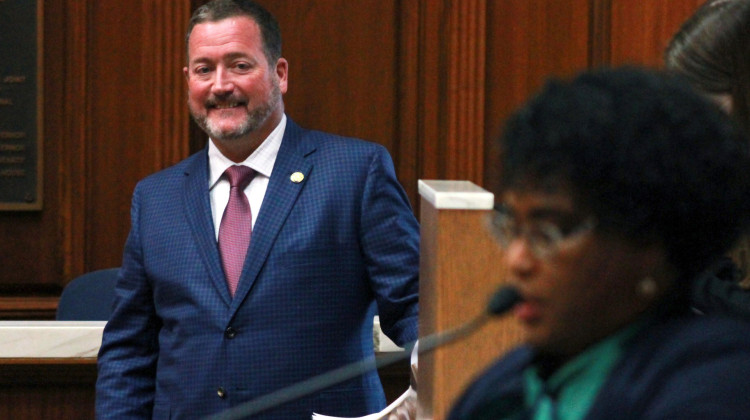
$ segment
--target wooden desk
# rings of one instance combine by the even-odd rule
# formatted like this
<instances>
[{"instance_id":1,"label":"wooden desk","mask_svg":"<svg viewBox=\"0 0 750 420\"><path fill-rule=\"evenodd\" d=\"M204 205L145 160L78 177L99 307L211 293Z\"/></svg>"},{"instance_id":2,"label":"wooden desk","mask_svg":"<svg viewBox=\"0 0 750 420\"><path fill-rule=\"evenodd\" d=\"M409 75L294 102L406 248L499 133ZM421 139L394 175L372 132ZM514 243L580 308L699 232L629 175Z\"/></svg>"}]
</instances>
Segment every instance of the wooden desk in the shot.
<instances>
[{"instance_id":1,"label":"wooden desk","mask_svg":"<svg viewBox=\"0 0 750 420\"><path fill-rule=\"evenodd\" d=\"M16 359L2 358L0 362L0 418L32 420L41 419L94 419L94 386L96 379L96 359L82 358L59 359L21 358Z\"/></svg>"},{"instance_id":2,"label":"wooden desk","mask_svg":"<svg viewBox=\"0 0 750 420\"><path fill-rule=\"evenodd\" d=\"M32 420L40 419L94 419L94 387L96 379L96 358L105 322L15 321L0 321L0 418Z\"/></svg>"}]
</instances>

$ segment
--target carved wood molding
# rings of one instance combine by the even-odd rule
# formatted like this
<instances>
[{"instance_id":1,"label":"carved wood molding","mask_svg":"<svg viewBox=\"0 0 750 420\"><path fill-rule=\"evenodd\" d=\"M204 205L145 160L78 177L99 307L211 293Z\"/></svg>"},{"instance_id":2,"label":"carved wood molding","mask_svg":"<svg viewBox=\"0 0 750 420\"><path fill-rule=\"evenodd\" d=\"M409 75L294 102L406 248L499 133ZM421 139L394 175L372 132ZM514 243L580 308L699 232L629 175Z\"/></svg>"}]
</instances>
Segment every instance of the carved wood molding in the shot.
<instances>
[{"instance_id":1,"label":"carved wood molding","mask_svg":"<svg viewBox=\"0 0 750 420\"><path fill-rule=\"evenodd\" d=\"M59 297L25 297L0 297L0 319L5 320L51 320L55 319L56 310L58 305Z\"/></svg>"},{"instance_id":2,"label":"carved wood molding","mask_svg":"<svg viewBox=\"0 0 750 420\"><path fill-rule=\"evenodd\" d=\"M398 102L396 109L396 114L399 119L397 127L398 132L393 144L394 161L396 166L396 171L413 206L416 210L419 204L419 199L416 181L424 174L423 165L425 161L421 144L421 139L425 137L423 133L422 114L423 107L420 102L422 87L420 76L420 30L421 10L420 3L415 1L400 2L399 29L400 33L399 50L397 58ZM404 183L404 179L410 182Z\"/></svg>"},{"instance_id":3,"label":"carved wood molding","mask_svg":"<svg viewBox=\"0 0 750 420\"><path fill-rule=\"evenodd\" d=\"M416 136L416 145L406 144L403 150L408 150L419 164L415 178L440 179L465 179L481 184L483 177L486 38L486 0L453 0L439 1L424 0L402 4L401 77L401 112L404 117L401 127L401 136L406 139ZM411 173L404 163L399 169L400 173Z\"/></svg>"},{"instance_id":4,"label":"carved wood molding","mask_svg":"<svg viewBox=\"0 0 750 420\"><path fill-rule=\"evenodd\" d=\"M149 119L147 130L155 145L152 171L160 170L185 158L189 152L189 140L188 136L189 118L186 104L187 100L186 87L182 71L186 61L185 52L184 37L191 12L190 0L176 1L144 0L142 4L144 20L143 24L144 36L142 59L142 77L146 90L142 95L150 100L147 114Z\"/></svg>"},{"instance_id":5,"label":"carved wood molding","mask_svg":"<svg viewBox=\"0 0 750 420\"><path fill-rule=\"evenodd\" d=\"M590 23L589 62L589 67L594 68L608 65L611 61L611 29L612 23L611 19L612 7L611 0L591 0L590 18L589 23Z\"/></svg>"},{"instance_id":6,"label":"carved wood molding","mask_svg":"<svg viewBox=\"0 0 750 420\"><path fill-rule=\"evenodd\" d=\"M59 163L58 191L60 203L60 223L62 250L62 278L71 278L85 269L86 245L84 231L86 224L87 208L86 201L89 177L86 172L87 146L90 141L90 105L88 83L88 56L89 12L88 3L78 1L65 3L64 61L61 65L64 75L63 84L64 98L62 110L63 131L60 135L60 141L66 146L61 148Z\"/></svg>"},{"instance_id":7,"label":"carved wood molding","mask_svg":"<svg viewBox=\"0 0 750 420\"><path fill-rule=\"evenodd\" d=\"M447 72L447 84L444 99L446 107L447 128L445 149L446 178L469 180L481 185L484 173L483 163L484 149L484 123L486 40L486 0L456 0L451 2L447 20L448 35L445 61Z\"/></svg>"},{"instance_id":8,"label":"carved wood molding","mask_svg":"<svg viewBox=\"0 0 750 420\"><path fill-rule=\"evenodd\" d=\"M70 279L102 264L92 260L97 254L90 249L94 245L91 221L93 212L97 211L97 193L93 191L96 167L91 163L102 157L95 153L97 140L92 130L92 107L97 99L97 92L91 87L92 67L100 65L91 61L96 57L91 53L92 37L102 35L95 32L93 23L95 2L90 0L65 2L63 55L61 88L64 92L61 112L62 132L53 134L61 143L56 191L59 196L59 217L60 241L63 255L61 279ZM189 118L186 107L186 92L181 70L184 63L184 34L191 7L189 0L164 2L155 0L143 0L140 4L144 20L139 23L142 35L140 42L142 46L139 79L143 91L138 93L147 121L133 121L134 127L141 126L150 146L144 159L146 173L154 172L175 163L188 155L188 132Z\"/></svg>"}]
</instances>

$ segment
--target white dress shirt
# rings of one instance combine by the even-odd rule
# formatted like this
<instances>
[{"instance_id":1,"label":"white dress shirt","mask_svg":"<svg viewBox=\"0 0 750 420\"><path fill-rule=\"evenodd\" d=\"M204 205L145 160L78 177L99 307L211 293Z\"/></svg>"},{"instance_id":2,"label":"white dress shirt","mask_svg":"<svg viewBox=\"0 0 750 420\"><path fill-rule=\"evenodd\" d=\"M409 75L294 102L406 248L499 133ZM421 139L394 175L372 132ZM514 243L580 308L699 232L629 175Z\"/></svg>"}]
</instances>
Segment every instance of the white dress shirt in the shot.
<instances>
[{"instance_id":1,"label":"white dress shirt","mask_svg":"<svg viewBox=\"0 0 750 420\"><path fill-rule=\"evenodd\" d=\"M248 198L251 209L253 227L258 216L285 130L287 118L284 114L281 120L273 131L247 159L239 164L247 166L256 171L256 175L244 191ZM222 174L228 167L237 164L222 154L210 138L208 148L209 168L210 172L209 181L210 200L216 238L218 242L219 227L224 211L229 199L230 184L226 178L222 178Z\"/></svg>"}]
</instances>

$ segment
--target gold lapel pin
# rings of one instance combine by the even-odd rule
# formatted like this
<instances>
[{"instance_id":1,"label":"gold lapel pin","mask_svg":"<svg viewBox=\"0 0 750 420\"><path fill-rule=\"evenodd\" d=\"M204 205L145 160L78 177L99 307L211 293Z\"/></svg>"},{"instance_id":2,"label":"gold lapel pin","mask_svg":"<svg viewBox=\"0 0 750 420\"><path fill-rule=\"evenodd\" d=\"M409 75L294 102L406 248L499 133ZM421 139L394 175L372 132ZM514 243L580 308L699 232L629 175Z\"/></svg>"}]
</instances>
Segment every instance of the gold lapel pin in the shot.
<instances>
[{"instance_id":1,"label":"gold lapel pin","mask_svg":"<svg viewBox=\"0 0 750 420\"><path fill-rule=\"evenodd\" d=\"M300 172L295 172L290 176L290 180L294 183L299 183L303 181L304 179L304 175Z\"/></svg>"}]
</instances>

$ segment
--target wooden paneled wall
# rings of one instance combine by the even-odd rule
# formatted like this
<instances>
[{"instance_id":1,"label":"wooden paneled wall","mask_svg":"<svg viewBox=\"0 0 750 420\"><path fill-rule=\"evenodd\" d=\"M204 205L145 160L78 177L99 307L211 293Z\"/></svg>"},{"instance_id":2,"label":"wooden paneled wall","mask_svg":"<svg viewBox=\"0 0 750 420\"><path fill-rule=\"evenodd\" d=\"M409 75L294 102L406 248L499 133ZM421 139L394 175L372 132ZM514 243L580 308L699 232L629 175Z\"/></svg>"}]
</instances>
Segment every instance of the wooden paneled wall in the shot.
<instances>
[{"instance_id":1,"label":"wooden paneled wall","mask_svg":"<svg viewBox=\"0 0 750 420\"><path fill-rule=\"evenodd\" d=\"M54 316L57 298L63 286L75 276L93 269L118 266L129 225L130 196L137 180L185 157L188 153L186 95L180 70L184 62L183 33L191 11L188 2L154 0L120 1L94 1L48 0L43 2L44 116L44 209L39 212L0 212L0 256L0 318L49 318Z\"/></svg>"},{"instance_id":2,"label":"wooden paneled wall","mask_svg":"<svg viewBox=\"0 0 750 420\"><path fill-rule=\"evenodd\" d=\"M494 143L507 116L551 75L568 75L582 69L610 64L635 63L658 65L667 39L702 0L259 0L278 16L284 37L284 55L290 62L289 92L285 98L288 114L303 126L364 138L383 144L391 151L399 177L417 210L417 179L466 179L491 189L498 173ZM192 9L206 0L44 0L44 209L37 212L0 212L0 318L52 318L61 288L75 276L91 270L119 265L129 225L130 196L138 179L174 163L203 146L204 139L189 122L183 76L185 26Z\"/></svg>"}]
</instances>

